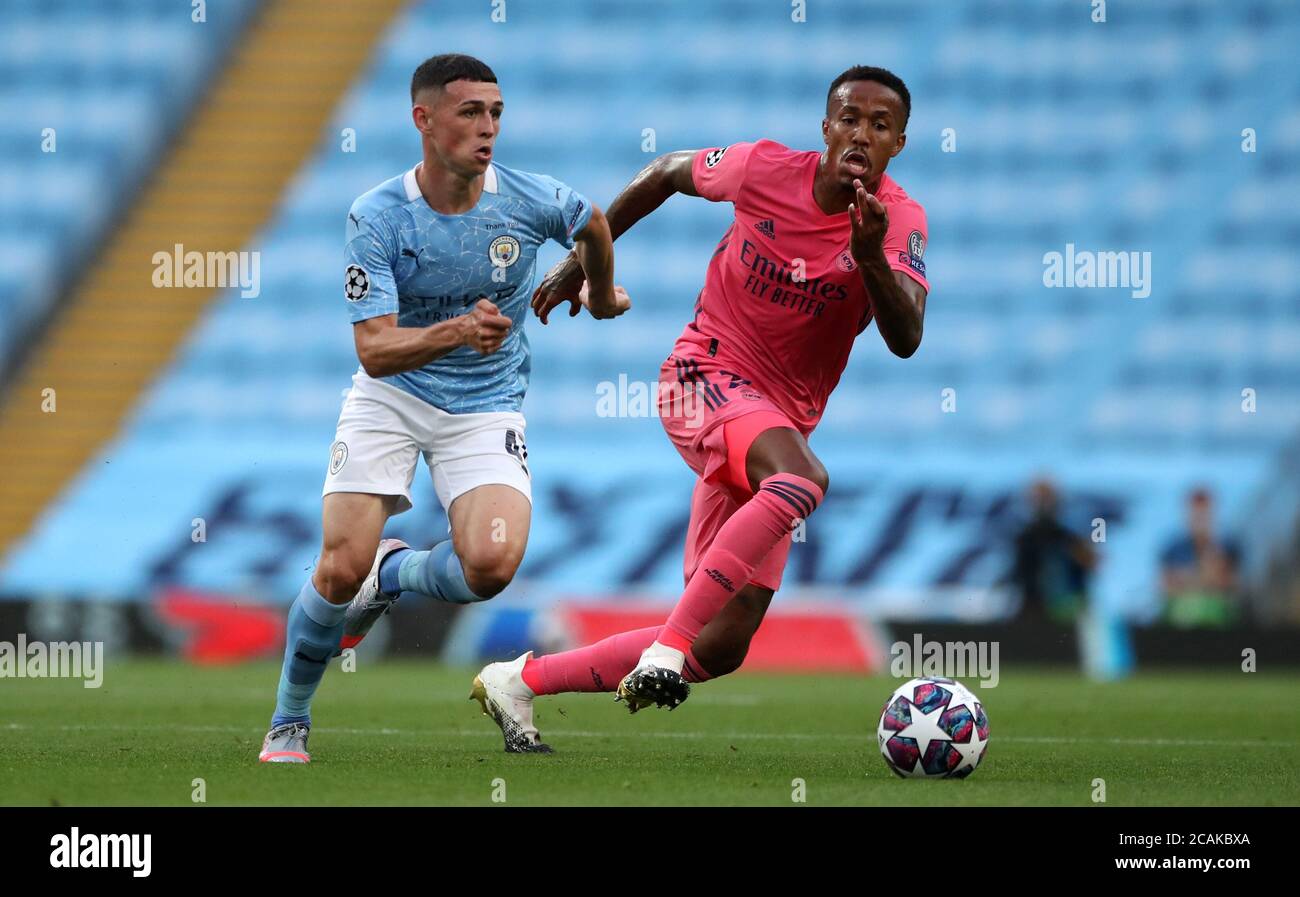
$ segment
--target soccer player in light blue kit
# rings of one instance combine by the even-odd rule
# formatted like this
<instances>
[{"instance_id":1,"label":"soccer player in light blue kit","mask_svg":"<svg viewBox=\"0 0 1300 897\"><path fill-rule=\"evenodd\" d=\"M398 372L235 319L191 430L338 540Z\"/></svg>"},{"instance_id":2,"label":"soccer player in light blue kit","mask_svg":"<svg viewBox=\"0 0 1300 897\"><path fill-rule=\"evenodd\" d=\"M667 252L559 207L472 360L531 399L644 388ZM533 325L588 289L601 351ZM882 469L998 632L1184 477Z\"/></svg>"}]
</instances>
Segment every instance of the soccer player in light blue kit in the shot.
<instances>
[{"instance_id":1,"label":"soccer player in light blue kit","mask_svg":"<svg viewBox=\"0 0 1300 897\"><path fill-rule=\"evenodd\" d=\"M522 325L528 308L537 248L549 238L576 250L589 285L579 299L595 318L615 317L631 307L627 294L614 286L611 232L601 211L572 189L550 177L507 169L492 162L503 104L493 70L473 57L446 53L423 62L412 78L413 120L422 140L422 163L357 198L348 215L345 294L360 364L339 419L323 492L323 545L318 564L291 607L276 707L259 759L265 762L309 762L310 700L331 657L360 640L403 590L461 604L487 600L509 584L525 552L531 513L531 495L521 407L530 374L529 349ZM410 489L421 454L451 523L451 538L423 552L381 535L388 517L411 508ZM505 740L509 751L545 750L537 734L515 726ZM503 710L488 702L483 709L494 714Z\"/></svg>"}]
</instances>

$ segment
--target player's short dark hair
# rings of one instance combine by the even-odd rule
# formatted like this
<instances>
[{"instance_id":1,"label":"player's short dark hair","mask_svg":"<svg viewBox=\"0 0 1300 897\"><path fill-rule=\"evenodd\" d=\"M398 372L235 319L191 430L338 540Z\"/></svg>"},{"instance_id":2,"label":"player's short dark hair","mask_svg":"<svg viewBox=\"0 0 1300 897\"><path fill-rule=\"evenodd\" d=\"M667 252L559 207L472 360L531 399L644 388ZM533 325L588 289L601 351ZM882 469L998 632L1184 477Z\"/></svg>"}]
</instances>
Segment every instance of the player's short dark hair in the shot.
<instances>
[{"instance_id":1,"label":"player's short dark hair","mask_svg":"<svg viewBox=\"0 0 1300 897\"><path fill-rule=\"evenodd\" d=\"M463 54L450 53L433 56L421 63L414 72L411 83L411 97L413 103L420 90L431 87L442 89L448 83L459 80L482 82L497 83L497 77L490 67L477 58Z\"/></svg>"},{"instance_id":2,"label":"player's short dark hair","mask_svg":"<svg viewBox=\"0 0 1300 897\"><path fill-rule=\"evenodd\" d=\"M905 131L911 109L910 93L902 79L887 69L871 66L854 66L841 73L831 84L827 94L827 111L829 115L831 100L837 88L847 81L874 81L894 90L902 100L903 116L900 131Z\"/></svg>"}]
</instances>

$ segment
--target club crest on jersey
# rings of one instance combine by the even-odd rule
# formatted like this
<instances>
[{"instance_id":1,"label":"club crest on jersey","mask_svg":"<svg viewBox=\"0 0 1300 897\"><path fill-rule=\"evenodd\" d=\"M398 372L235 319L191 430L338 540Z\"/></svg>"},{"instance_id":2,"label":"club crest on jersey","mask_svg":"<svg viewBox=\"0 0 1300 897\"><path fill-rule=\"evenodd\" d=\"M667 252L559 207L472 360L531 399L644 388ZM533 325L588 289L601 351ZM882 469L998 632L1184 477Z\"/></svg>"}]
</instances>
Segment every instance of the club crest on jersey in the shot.
<instances>
[{"instance_id":1,"label":"club crest on jersey","mask_svg":"<svg viewBox=\"0 0 1300 897\"><path fill-rule=\"evenodd\" d=\"M836 258L835 263L837 268L841 271L846 273L854 271L857 266L849 249L844 249Z\"/></svg>"},{"instance_id":2,"label":"club crest on jersey","mask_svg":"<svg viewBox=\"0 0 1300 897\"><path fill-rule=\"evenodd\" d=\"M919 230L913 230L908 237L908 252L915 259L920 260L923 256L925 245L925 238Z\"/></svg>"},{"instance_id":3,"label":"club crest on jersey","mask_svg":"<svg viewBox=\"0 0 1300 897\"><path fill-rule=\"evenodd\" d=\"M345 297L350 302L356 302L362 300L370 293L370 279L368 273L360 266L354 264L347 267L345 278Z\"/></svg>"},{"instance_id":4,"label":"club crest on jersey","mask_svg":"<svg viewBox=\"0 0 1300 897\"><path fill-rule=\"evenodd\" d=\"M704 161L706 168L713 168L721 161L728 147L723 147L712 150L706 154Z\"/></svg>"},{"instance_id":5,"label":"club crest on jersey","mask_svg":"<svg viewBox=\"0 0 1300 897\"><path fill-rule=\"evenodd\" d=\"M490 244L488 251L489 259L494 266L502 268L511 266L517 261L520 255L520 243L515 237L508 235L497 236Z\"/></svg>"},{"instance_id":6,"label":"club crest on jersey","mask_svg":"<svg viewBox=\"0 0 1300 897\"><path fill-rule=\"evenodd\" d=\"M337 474L345 464L348 456L348 448L345 442L337 441L333 446L331 450L331 457L329 470L332 475Z\"/></svg>"}]
</instances>

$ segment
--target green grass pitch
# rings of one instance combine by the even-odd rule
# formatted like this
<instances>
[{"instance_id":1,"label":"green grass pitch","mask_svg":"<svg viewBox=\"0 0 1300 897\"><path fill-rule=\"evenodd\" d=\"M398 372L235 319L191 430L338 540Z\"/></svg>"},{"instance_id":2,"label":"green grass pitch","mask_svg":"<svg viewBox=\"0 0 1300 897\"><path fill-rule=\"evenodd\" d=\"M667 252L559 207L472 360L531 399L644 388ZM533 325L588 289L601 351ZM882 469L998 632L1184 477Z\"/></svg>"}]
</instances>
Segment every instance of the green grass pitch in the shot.
<instances>
[{"instance_id":1,"label":"green grass pitch","mask_svg":"<svg viewBox=\"0 0 1300 897\"><path fill-rule=\"evenodd\" d=\"M348 673L332 665L315 702L310 766L257 764L256 756L273 703L278 666L269 663L204 669L166 660L109 663L101 689L85 689L79 680L0 680L0 805L188 805L201 777L208 805L492 805L494 795L510 805L741 804L793 805L794 779L804 780L807 805L1093 805L1094 779L1104 778L1108 805L1294 805L1300 801L1300 714L1295 696L1300 677L1258 674L1150 673L1117 684L1090 683L1065 672L1039 670L1004 676L996 688L977 690L989 713L992 741L983 765L963 781L904 781L889 772L876 750L876 717L895 680L852 676L739 674L699 687L677 712L647 710L632 717L608 695L569 695L539 699L538 725L556 755L505 755L497 728L467 699L472 671L416 662L377 662Z\"/></svg>"}]
</instances>

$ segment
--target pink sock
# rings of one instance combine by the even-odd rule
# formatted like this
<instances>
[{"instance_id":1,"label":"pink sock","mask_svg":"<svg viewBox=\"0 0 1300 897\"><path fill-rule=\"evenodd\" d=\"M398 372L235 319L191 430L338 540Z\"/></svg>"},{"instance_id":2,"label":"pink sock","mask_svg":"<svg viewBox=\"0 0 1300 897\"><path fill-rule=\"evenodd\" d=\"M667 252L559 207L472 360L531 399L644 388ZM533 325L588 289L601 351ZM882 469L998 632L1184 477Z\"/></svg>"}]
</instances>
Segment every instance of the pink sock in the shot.
<instances>
[{"instance_id":1,"label":"pink sock","mask_svg":"<svg viewBox=\"0 0 1300 897\"><path fill-rule=\"evenodd\" d=\"M523 681L538 695L545 695L572 692L606 692L615 690L620 680L635 667L643 651L660 635L662 627L650 627L617 634L589 646L532 659L526 662L522 674ZM712 678L689 652L683 672L687 681L698 682Z\"/></svg>"},{"instance_id":2,"label":"pink sock","mask_svg":"<svg viewBox=\"0 0 1300 897\"><path fill-rule=\"evenodd\" d=\"M753 497L733 513L718 531L708 551L704 554L659 637L660 644L687 652L702 629L722 608L737 590L743 587L766 554L793 528L795 521L809 517L823 499L822 489L807 479L790 473L779 473L764 479Z\"/></svg>"}]
</instances>

